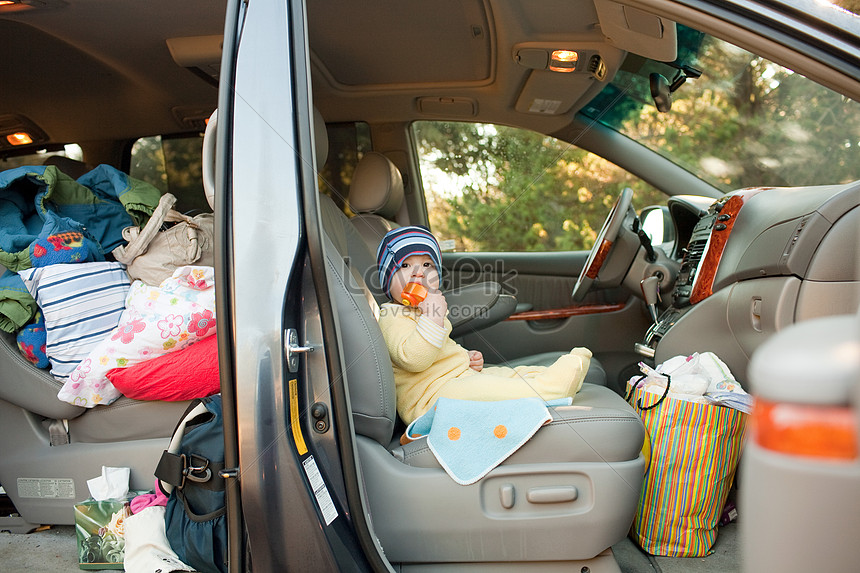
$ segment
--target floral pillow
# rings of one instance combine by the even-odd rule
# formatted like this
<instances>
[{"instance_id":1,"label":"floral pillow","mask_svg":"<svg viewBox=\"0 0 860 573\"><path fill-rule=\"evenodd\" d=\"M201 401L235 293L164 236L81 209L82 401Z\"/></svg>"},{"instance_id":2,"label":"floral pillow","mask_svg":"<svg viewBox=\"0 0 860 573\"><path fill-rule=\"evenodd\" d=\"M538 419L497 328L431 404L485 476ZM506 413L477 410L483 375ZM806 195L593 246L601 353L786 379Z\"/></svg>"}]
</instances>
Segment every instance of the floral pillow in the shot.
<instances>
[{"instance_id":1,"label":"floral pillow","mask_svg":"<svg viewBox=\"0 0 860 573\"><path fill-rule=\"evenodd\" d=\"M74 370L58 395L60 400L84 407L110 404L121 395L105 375L114 368L123 368L185 348L206 337L214 334L216 329L214 279L213 267L187 266L178 269L158 287L148 285L139 280L133 283L126 299L126 307L117 325Z\"/></svg>"}]
</instances>

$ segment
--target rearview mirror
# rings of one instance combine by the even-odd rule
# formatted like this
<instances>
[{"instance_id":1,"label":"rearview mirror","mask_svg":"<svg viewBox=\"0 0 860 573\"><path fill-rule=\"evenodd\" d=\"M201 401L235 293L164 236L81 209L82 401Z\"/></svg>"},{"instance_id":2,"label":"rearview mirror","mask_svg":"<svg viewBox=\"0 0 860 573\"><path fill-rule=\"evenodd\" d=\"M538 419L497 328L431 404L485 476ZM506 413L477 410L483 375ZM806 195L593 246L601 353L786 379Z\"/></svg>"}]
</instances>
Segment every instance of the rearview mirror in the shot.
<instances>
[{"instance_id":1,"label":"rearview mirror","mask_svg":"<svg viewBox=\"0 0 860 573\"><path fill-rule=\"evenodd\" d=\"M672 101L670 85L666 77L658 73L651 73L649 77L650 85L650 91L656 107L659 112L664 113L671 111Z\"/></svg>"}]
</instances>

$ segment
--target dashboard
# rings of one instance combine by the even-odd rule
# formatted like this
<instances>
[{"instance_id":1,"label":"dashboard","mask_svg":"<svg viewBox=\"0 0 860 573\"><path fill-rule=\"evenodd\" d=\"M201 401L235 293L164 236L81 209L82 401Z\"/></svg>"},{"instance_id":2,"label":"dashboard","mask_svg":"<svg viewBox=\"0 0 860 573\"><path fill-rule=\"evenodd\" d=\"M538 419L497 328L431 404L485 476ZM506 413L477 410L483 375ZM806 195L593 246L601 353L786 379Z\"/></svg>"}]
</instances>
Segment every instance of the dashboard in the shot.
<instances>
[{"instance_id":1,"label":"dashboard","mask_svg":"<svg viewBox=\"0 0 860 573\"><path fill-rule=\"evenodd\" d=\"M819 316L856 313L860 303L860 181L844 185L791 188L752 188L733 191L715 201L699 197L681 196L670 198L668 207L675 229L674 257L680 258L680 267L669 296L663 296L664 309L637 349L644 355L653 355L656 364L677 355L708 351L714 352L729 366L737 379L743 383L751 353L771 335L790 324Z\"/></svg>"}]
</instances>

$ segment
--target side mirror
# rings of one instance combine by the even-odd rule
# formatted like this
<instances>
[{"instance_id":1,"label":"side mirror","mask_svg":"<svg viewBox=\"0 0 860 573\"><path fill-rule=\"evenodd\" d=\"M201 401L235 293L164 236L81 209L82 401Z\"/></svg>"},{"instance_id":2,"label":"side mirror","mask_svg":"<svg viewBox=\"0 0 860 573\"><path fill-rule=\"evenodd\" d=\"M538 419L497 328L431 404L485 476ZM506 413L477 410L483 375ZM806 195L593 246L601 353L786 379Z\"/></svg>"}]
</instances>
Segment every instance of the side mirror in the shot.
<instances>
[{"instance_id":1,"label":"side mirror","mask_svg":"<svg viewBox=\"0 0 860 573\"><path fill-rule=\"evenodd\" d=\"M639 217L643 229L645 233L650 239L653 245L657 245L673 241L675 238L675 233L674 228L668 207L662 206L652 206L642 210Z\"/></svg>"}]
</instances>

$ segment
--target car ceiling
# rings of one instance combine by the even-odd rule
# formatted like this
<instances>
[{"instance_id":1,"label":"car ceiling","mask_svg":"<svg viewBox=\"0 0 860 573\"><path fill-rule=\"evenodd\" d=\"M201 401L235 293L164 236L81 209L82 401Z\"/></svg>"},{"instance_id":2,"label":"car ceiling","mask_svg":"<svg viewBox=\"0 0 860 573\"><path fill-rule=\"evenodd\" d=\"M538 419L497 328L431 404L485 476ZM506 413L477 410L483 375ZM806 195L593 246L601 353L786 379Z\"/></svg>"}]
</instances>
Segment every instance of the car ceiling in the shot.
<instances>
[{"instance_id":1,"label":"car ceiling","mask_svg":"<svg viewBox=\"0 0 860 573\"><path fill-rule=\"evenodd\" d=\"M546 0L538 3L509 0L368 1L315 0L308 2L308 30L315 103L328 121L398 122L427 117L508 123L552 133L571 122L573 112L593 97L604 85L584 69L568 74L533 69L533 54L557 48L577 49L587 56L598 54L609 69L608 81L628 50L669 60L674 56L673 24L605 0ZM224 1L30 0L27 5L0 6L0 36L4 50L4 80L0 85L0 128L19 122L42 131L49 142L114 140L200 129L217 102L217 90L211 82L217 74L225 11ZM554 101L555 109L534 103Z\"/></svg>"},{"instance_id":2,"label":"car ceiling","mask_svg":"<svg viewBox=\"0 0 860 573\"><path fill-rule=\"evenodd\" d=\"M4 81L0 83L0 123L25 118L40 128L54 142L120 139L188 130L191 125L184 120L195 113L201 118L209 115L217 103L217 89L174 62L167 44L169 38L223 34L225 4L219 0L149 0L142 2L123 0L70 0L66 1L31 1L34 7L20 10L0 7L0 33L4 54L3 69Z\"/></svg>"}]
</instances>

